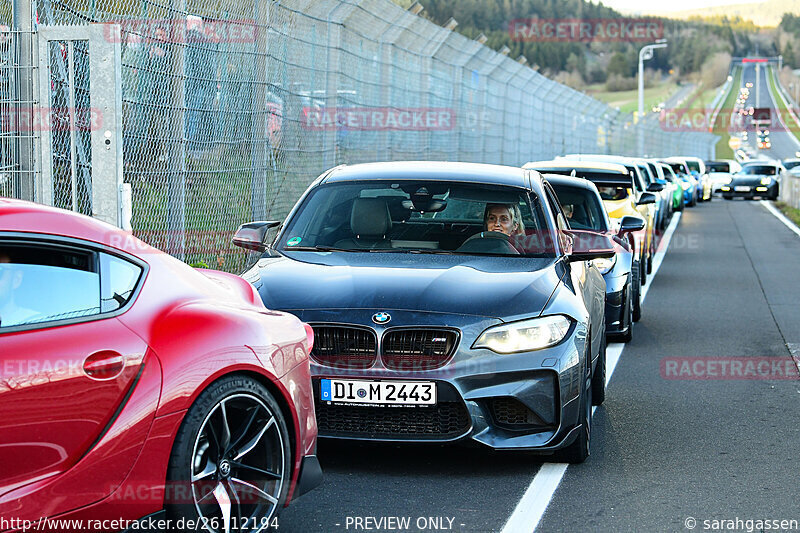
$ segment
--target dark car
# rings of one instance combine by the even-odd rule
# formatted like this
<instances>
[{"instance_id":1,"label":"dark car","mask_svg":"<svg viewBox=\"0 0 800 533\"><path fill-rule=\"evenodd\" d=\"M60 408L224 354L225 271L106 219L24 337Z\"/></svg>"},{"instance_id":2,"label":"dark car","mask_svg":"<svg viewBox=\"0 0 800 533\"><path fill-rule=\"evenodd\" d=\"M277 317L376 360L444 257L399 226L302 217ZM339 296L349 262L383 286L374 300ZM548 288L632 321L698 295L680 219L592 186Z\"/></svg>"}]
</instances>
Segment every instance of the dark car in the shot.
<instances>
[{"instance_id":1,"label":"dark car","mask_svg":"<svg viewBox=\"0 0 800 533\"><path fill-rule=\"evenodd\" d=\"M72 531L81 528L47 526L47 517L79 522L88 518L123 524L145 517L198 524L206 531L249 531L245 524L276 525L278 513L287 503L321 482L321 471L316 456L316 430L308 355L314 335L309 327L290 314L268 311L251 285L233 274L193 268L110 225L73 212L0 197L0 451L0 524L44 521L43 530Z\"/></svg>"},{"instance_id":2,"label":"dark car","mask_svg":"<svg viewBox=\"0 0 800 533\"><path fill-rule=\"evenodd\" d=\"M731 182L721 188L723 198L729 200L736 198L752 199L757 196L776 200L779 195L781 178L784 170L780 163L760 161L754 161L745 164L740 172L732 176Z\"/></svg>"},{"instance_id":3,"label":"dark car","mask_svg":"<svg viewBox=\"0 0 800 533\"><path fill-rule=\"evenodd\" d=\"M312 372L320 436L327 438L419 442L473 441L498 450L521 449L557 454L560 461L581 462L589 455L591 405L602 403L605 393L605 282L591 260L614 256L613 245L607 237L570 230L552 188L534 171L491 165L432 162L391 162L338 167L323 174L305 192L260 260L243 276L255 284L266 305L295 314L315 329ZM235 238L243 247L264 249L260 233L272 223L243 225ZM483 223L498 209L511 236Z\"/></svg>"},{"instance_id":4,"label":"dark car","mask_svg":"<svg viewBox=\"0 0 800 533\"><path fill-rule=\"evenodd\" d=\"M637 192L635 176L635 167L628 167L612 163L559 159L554 161L528 162L525 167L544 173L578 177L593 182L598 188L606 212L615 228L621 228L623 219L627 216L632 216L653 221L651 208L656 201L655 192ZM640 289L646 282L647 251L654 246L649 240L652 234L646 228L641 231L629 231L622 235L633 251L632 302L632 314L634 322L639 320L641 314Z\"/></svg>"},{"instance_id":5,"label":"dark car","mask_svg":"<svg viewBox=\"0 0 800 533\"><path fill-rule=\"evenodd\" d=\"M575 229L593 231L614 238L616 253L613 257L594 260L594 264L601 272L606 283L606 334L610 337L627 343L632 339L634 298L640 301L640 290L639 277L632 274L632 268L639 265L633 261L633 248L629 242L619 237L609 221L602 199L595 184L585 179L573 177L545 174L545 179L551 184L557 195L560 203L567 214L570 228ZM624 216L621 221L620 235L645 229L645 221L638 217Z\"/></svg>"}]
</instances>

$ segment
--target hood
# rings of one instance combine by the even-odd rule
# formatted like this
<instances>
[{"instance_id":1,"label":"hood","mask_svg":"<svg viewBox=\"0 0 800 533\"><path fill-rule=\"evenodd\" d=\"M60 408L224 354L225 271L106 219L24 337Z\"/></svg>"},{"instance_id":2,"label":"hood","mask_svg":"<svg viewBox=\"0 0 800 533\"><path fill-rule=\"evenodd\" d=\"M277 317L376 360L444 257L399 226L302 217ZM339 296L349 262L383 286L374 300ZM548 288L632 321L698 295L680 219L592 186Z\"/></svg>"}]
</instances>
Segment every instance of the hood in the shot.
<instances>
[{"instance_id":1,"label":"hood","mask_svg":"<svg viewBox=\"0 0 800 533\"><path fill-rule=\"evenodd\" d=\"M624 216L634 214L638 215L638 214L630 197L620 200L603 200L604 205L610 218L621 218Z\"/></svg>"},{"instance_id":2,"label":"hood","mask_svg":"<svg viewBox=\"0 0 800 533\"><path fill-rule=\"evenodd\" d=\"M769 175L733 175L732 178L731 185L742 185L757 186L761 185L761 179L766 177L767 178L775 179L775 176Z\"/></svg>"},{"instance_id":3,"label":"hood","mask_svg":"<svg viewBox=\"0 0 800 533\"><path fill-rule=\"evenodd\" d=\"M382 253L342 253L288 252L286 257L262 259L254 268L260 278L255 284L267 308L279 310L344 309L407 310L500 318L520 315L539 316L565 271L563 264L552 259ZM255 272L251 270L245 277L252 279Z\"/></svg>"}]
</instances>

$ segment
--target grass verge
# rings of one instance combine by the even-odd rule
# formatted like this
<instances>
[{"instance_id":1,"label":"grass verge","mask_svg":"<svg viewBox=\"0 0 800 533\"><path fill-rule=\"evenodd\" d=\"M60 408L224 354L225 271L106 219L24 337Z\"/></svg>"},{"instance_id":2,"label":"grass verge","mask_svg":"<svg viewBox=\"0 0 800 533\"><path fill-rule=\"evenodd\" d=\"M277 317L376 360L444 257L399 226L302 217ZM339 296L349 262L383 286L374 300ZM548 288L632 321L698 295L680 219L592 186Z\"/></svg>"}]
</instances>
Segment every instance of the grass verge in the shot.
<instances>
[{"instance_id":1,"label":"grass verge","mask_svg":"<svg viewBox=\"0 0 800 533\"><path fill-rule=\"evenodd\" d=\"M728 93L723 102L720 108L720 112L713 126L713 134L721 136L716 146L715 153L717 159L734 159L734 154L729 144L730 138L730 114L732 111L738 94L741 87L742 73L742 69L737 67Z\"/></svg>"},{"instance_id":2,"label":"grass verge","mask_svg":"<svg viewBox=\"0 0 800 533\"><path fill-rule=\"evenodd\" d=\"M594 84L586 87L586 93L596 99L608 104L610 107L618 107L622 113L632 113L638 109L638 89L623 91L604 91L605 84ZM675 82L667 82L656 86L644 89L644 105L645 113L651 112L652 108L658 104L665 101L680 88Z\"/></svg>"},{"instance_id":3,"label":"grass verge","mask_svg":"<svg viewBox=\"0 0 800 533\"><path fill-rule=\"evenodd\" d=\"M791 134L800 140L797 134L798 125L791 115L784 99L776 84L775 76L773 68L769 68L766 76L773 99L783 120L784 125Z\"/></svg>"},{"instance_id":4,"label":"grass verge","mask_svg":"<svg viewBox=\"0 0 800 533\"><path fill-rule=\"evenodd\" d=\"M795 208L785 202L781 201L775 201L773 203L775 207L797 226L800 227L800 209Z\"/></svg>"}]
</instances>

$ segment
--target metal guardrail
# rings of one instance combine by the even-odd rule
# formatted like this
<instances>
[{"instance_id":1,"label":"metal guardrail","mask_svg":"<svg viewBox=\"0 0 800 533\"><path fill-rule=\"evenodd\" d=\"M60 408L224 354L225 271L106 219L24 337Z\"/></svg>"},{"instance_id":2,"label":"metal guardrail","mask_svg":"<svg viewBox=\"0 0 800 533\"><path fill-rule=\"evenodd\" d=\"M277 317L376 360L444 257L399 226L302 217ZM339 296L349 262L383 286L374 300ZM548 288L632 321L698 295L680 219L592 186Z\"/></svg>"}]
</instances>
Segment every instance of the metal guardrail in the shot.
<instances>
[{"instance_id":1,"label":"metal guardrail","mask_svg":"<svg viewBox=\"0 0 800 533\"><path fill-rule=\"evenodd\" d=\"M780 188L780 200L788 204L793 207L800 209L800 178L794 176L787 172L783 179Z\"/></svg>"}]
</instances>

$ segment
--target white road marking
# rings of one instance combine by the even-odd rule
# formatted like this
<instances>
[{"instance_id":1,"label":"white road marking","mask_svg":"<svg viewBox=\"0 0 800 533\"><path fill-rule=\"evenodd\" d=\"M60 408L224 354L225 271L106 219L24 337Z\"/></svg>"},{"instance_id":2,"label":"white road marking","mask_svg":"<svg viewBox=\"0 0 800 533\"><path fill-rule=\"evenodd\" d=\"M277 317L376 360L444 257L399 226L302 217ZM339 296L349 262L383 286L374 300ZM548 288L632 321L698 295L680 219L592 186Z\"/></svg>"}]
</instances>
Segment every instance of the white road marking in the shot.
<instances>
[{"instance_id":1,"label":"white road marking","mask_svg":"<svg viewBox=\"0 0 800 533\"><path fill-rule=\"evenodd\" d=\"M797 226L778 210L768 201L764 200L761 200L760 203L781 222L792 231L800 237L800 230Z\"/></svg>"},{"instance_id":2,"label":"white road marking","mask_svg":"<svg viewBox=\"0 0 800 533\"><path fill-rule=\"evenodd\" d=\"M502 529L502 533L510 533L531 532L535 531L562 479L567 470L568 465L564 463L545 463L540 468L510 517ZM648 283L643 287L641 296L643 305L647 293L662 263L672 237L681 217L681 212L675 213L659 247L661 251L657 251L654 260L652 273L648 279ZM608 385L615 368L621 357L625 344L621 343L612 343L607 348L607 354L606 385ZM593 413L597 407L593 407Z\"/></svg>"}]
</instances>

